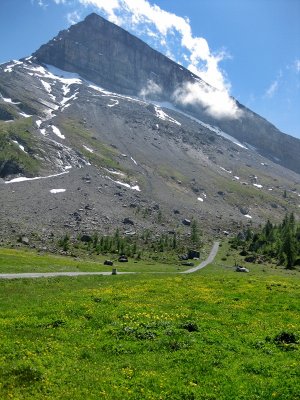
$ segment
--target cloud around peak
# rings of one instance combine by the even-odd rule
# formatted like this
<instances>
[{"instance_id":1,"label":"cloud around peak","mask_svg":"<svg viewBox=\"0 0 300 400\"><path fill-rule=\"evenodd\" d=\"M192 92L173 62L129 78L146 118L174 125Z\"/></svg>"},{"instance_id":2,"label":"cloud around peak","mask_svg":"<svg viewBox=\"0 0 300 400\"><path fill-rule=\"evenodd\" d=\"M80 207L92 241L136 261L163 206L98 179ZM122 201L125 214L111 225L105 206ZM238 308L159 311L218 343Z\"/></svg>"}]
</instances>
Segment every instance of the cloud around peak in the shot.
<instances>
[{"instance_id":1,"label":"cloud around peak","mask_svg":"<svg viewBox=\"0 0 300 400\"><path fill-rule=\"evenodd\" d=\"M207 39L193 36L189 19L164 10L146 0L78 0L79 3L86 7L91 6L97 11L105 15L108 20L131 31L140 37L146 37L149 43L175 61L183 65L210 85L201 85L197 82L184 85L173 95L177 100L185 104L202 105L208 113L219 118L238 118L240 114L237 104L230 96L230 83L219 65L221 61L229 57L224 50L214 53L210 50Z\"/></svg>"}]
</instances>

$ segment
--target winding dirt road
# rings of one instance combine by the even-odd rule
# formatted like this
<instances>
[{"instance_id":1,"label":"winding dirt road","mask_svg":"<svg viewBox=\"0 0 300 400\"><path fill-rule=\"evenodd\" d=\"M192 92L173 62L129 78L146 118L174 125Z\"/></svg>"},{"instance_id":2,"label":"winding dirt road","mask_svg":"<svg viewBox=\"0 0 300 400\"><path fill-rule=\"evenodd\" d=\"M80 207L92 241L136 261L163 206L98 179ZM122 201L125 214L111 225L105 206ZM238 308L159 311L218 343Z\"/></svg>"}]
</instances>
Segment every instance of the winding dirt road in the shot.
<instances>
[{"instance_id":1,"label":"winding dirt road","mask_svg":"<svg viewBox=\"0 0 300 400\"><path fill-rule=\"evenodd\" d=\"M209 264L213 261L218 251L219 247L219 242L214 242L214 244L210 253L207 259L202 262L197 266L182 272L181 273L183 274L192 273L197 271L203 268Z\"/></svg>"},{"instance_id":2,"label":"winding dirt road","mask_svg":"<svg viewBox=\"0 0 300 400\"><path fill-rule=\"evenodd\" d=\"M0 274L0 279L10 279L43 278L56 277L65 276L72 277L77 276L98 275L112 275L112 272L108 271L103 272L60 272L38 273L12 273ZM185 274L192 273L197 271L203 268L209 264L213 261L218 251L219 246L219 242L214 242L212 249L207 259L202 262L197 266L192 268L185 271L179 273ZM126 274L135 274L138 272L118 272L117 275Z\"/></svg>"}]
</instances>

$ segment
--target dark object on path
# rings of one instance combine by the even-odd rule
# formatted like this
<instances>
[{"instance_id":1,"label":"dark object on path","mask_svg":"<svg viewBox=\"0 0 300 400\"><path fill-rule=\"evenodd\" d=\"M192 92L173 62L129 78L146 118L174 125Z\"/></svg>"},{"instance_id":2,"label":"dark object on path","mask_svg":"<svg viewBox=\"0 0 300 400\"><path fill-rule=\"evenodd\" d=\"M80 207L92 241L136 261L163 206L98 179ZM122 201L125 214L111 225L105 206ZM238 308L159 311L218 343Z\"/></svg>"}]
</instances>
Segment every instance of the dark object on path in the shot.
<instances>
[{"instance_id":1,"label":"dark object on path","mask_svg":"<svg viewBox=\"0 0 300 400\"><path fill-rule=\"evenodd\" d=\"M244 272L248 273L249 271L250 270L246 268L241 266L236 266L236 272Z\"/></svg>"},{"instance_id":2,"label":"dark object on path","mask_svg":"<svg viewBox=\"0 0 300 400\"><path fill-rule=\"evenodd\" d=\"M117 275L117 270L118 269L114 268L112 270L112 275Z\"/></svg>"},{"instance_id":3,"label":"dark object on path","mask_svg":"<svg viewBox=\"0 0 300 400\"><path fill-rule=\"evenodd\" d=\"M111 266L113 266L113 261L109 260L105 260L104 263L104 265Z\"/></svg>"},{"instance_id":4,"label":"dark object on path","mask_svg":"<svg viewBox=\"0 0 300 400\"><path fill-rule=\"evenodd\" d=\"M128 260L127 256L123 255L121 255L118 260L120 262L128 262Z\"/></svg>"}]
</instances>

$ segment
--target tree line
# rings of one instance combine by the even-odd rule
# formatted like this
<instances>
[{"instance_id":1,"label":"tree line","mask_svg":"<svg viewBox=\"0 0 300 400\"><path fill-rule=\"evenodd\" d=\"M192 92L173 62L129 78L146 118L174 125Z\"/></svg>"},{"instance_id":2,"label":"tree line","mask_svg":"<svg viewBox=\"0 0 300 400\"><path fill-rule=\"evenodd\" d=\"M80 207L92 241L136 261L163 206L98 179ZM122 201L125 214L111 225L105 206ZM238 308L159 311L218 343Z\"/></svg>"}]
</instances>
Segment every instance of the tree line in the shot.
<instances>
[{"instance_id":1,"label":"tree line","mask_svg":"<svg viewBox=\"0 0 300 400\"><path fill-rule=\"evenodd\" d=\"M278 264L283 265L290 270L295 266L300 264L300 223L296 221L293 213L290 214L286 214L282 222L277 225L271 223L269 219L264 226L257 232L252 232L250 228L243 234L237 235L233 242L234 245L243 247L243 252L250 252L263 255L270 259L276 260Z\"/></svg>"}]
</instances>

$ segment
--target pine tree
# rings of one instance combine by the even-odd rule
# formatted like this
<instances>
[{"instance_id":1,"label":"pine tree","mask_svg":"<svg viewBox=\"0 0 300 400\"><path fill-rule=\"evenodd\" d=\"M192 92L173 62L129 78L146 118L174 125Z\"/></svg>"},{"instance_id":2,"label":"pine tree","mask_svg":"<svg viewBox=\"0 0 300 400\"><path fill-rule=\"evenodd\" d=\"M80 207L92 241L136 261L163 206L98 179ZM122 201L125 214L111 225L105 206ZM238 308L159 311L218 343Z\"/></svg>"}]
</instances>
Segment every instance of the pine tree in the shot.
<instances>
[{"instance_id":1,"label":"pine tree","mask_svg":"<svg viewBox=\"0 0 300 400\"><path fill-rule=\"evenodd\" d=\"M191 226L191 241L195 244L199 244L200 240L200 231L197 222L194 220L193 219Z\"/></svg>"},{"instance_id":2,"label":"pine tree","mask_svg":"<svg viewBox=\"0 0 300 400\"><path fill-rule=\"evenodd\" d=\"M285 230L283 238L282 247L282 252L285 256L286 262L286 268L291 269L293 266L295 262L296 258L296 241L294 237L290 228L289 228Z\"/></svg>"}]
</instances>

